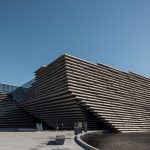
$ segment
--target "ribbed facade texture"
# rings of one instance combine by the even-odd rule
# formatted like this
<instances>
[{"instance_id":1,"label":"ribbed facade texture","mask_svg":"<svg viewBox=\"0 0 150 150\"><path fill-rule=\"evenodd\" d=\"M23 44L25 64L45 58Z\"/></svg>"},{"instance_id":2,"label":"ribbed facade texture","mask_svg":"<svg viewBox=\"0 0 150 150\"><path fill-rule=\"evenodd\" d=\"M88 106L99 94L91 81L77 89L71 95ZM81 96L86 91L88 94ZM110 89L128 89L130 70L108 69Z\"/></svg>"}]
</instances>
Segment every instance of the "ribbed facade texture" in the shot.
<instances>
[{"instance_id":1,"label":"ribbed facade texture","mask_svg":"<svg viewBox=\"0 0 150 150\"><path fill-rule=\"evenodd\" d=\"M19 107L17 102L12 100L9 94L7 93L5 93L1 91L0 94L0 128L35 128L35 122L36 122L34 117L26 112L26 111L23 110Z\"/></svg>"},{"instance_id":2,"label":"ribbed facade texture","mask_svg":"<svg viewBox=\"0 0 150 150\"><path fill-rule=\"evenodd\" d=\"M94 64L74 57L69 55L63 55L48 65L40 68L35 72L35 81L33 85L24 93L24 100L18 103L16 102L19 109L28 113L35 117L38 120L32 119L33 122L40 121L45 125L45 128L54 129L56 126L56 124L64 124L64 129L73 129L75 122L87 122L89 129L105 129L109 130L122 132L139 131L146 131L150 129L150 79L139 75L134 73L127 73L110 67L102 64ZM26 123L25 119L23 123Z\"/></svg>"}]
</instances>

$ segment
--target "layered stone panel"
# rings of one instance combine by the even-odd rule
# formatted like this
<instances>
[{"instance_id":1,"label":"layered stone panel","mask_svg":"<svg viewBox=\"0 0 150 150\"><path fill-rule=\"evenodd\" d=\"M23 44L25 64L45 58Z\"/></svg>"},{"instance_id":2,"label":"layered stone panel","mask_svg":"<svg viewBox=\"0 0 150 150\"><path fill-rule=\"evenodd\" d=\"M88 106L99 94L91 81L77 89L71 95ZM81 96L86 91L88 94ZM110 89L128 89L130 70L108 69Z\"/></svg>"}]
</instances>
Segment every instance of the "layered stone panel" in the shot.
<instances>
[{"instance_id":1,"label":"layered stone panel","mask_svg":"<svg viewBox=\"0 0 150 150\"><path fill-rule=\"evenodd\" d=\"M67 79L68 83L68 88L71 93L76 96L76 98L80 100L83 106L87 107L91 110L100 118L104 118L106 122L110 123L112 126L122 132L131 131L142 131L149 130L150 128L150 79L141 76L134 73L127 73L110 67L102 64L93 64L89 62L70 56L66 56Z\"/></svg>"},{"instance_id":2,"label":"layered stone panel","mask_svg":"<svg viewBox=\"0 0 150 150\"><path fill-rule=\"evenodd\" d=\"M26 96L26 100L20 104L23 109L35 116L41 120L45 123L51 128L55 128L57 124L63 123L66 129L73 129L74 122L87 121L89 129L106 129L118 131L122 132L137 131L146 131L150 129L150 79L136 74L131 72L127 73L103 64L96 64L68 55L63 55L48 65L42 67L35 72L36 76L36 81L32 87L29 91Z\"/></svg>"},{"instance_id":3,"label":"layered stone panel","mask_svg":"<svg viewBox=\"0 0 150 150\"><path fill-rule=\"evenodd\" d=\"M48 128L55 128L56 124L61 125L63 122L65 130L66 129L73 129L74 127L74 123L77 122L82 122L87 121L88 123L88 128L92 129L96 129L100 126L102 126L106 127L108 125L104 125L103 122L100 122L95 114L88 109L85 109L85 107L81 105L76 96L71 93L68 88L67 72L66 67L66 60L65 55L64 55L59 58L47 66L46 67L44 66L39 69L35 72L36 74L36 82L35 82L33 87L29 90L30 92L26 94L26 100L22 102L20 104L23 109L40 119L50 127ZM31 96L32 94L32 100L31 98L30 94ZM34 94L34 99L33 97Z\"/></svg>"},{"instance_id":4,"label":"layered stone panel","mask_svg":"<svg viewBox=\"0 0 150 150\"><path fill-rule=\"evenodd\" d=\"M12 101L1 101L0 104L0 128L36 128L35 120L33 119L34 117L30 115L23 110L19 108L17 103Z\"/></svg>"}]
</instances>

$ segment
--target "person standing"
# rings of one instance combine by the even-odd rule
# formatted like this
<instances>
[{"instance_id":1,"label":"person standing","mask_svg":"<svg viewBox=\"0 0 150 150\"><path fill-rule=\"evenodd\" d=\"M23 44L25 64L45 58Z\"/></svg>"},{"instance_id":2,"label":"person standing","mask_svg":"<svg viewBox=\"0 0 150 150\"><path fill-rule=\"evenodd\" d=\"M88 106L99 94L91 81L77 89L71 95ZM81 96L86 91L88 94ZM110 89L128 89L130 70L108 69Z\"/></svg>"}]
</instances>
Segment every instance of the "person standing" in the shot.
<instances>
[{"instance_id":1,"label":"person standing","mask_svg":"<svg viewBox=\"0 0 150 150\"><path fill-rule=\"evenodd\" d=\"M61 123L61 131L65 130L64 129L64 125L65 124Z\"/></svg>"},{"instance_id":2,"label":"person standing","mask_svg":"<svg viewBox=\"0 0 150 150\"><path fill-rule=\"evenodd\" d=\"M59 129L59 127L57 123L56 124L56 131L60 130Z\"/></svg>"}]
</instances>

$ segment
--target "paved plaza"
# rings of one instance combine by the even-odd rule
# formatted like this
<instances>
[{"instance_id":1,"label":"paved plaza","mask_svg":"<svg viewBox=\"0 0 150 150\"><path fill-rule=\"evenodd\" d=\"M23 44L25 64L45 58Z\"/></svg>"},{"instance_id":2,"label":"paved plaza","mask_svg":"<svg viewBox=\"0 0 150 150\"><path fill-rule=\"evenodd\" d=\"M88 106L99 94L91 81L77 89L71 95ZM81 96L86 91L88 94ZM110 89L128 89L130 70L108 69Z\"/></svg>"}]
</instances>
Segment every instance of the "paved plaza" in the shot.
<instances>
[{"instance_id":1,"label":"paved plaza","mask_svg":"<svg viewBox=\"0 0 150 150\"><path fill-rule=\"evenodd\" d=\"M37 131L39 132L0 132L0 150L52 150L58 148L68 148L72 150L82 150L74 141L74 132L72 131L63 131L65 132L57 131L41 131L43 132ZM64 145L48 145L49 141L54 139L56 136L57 135L65 135L66 138L65 141Z\"/></svg>"}]
</instances>

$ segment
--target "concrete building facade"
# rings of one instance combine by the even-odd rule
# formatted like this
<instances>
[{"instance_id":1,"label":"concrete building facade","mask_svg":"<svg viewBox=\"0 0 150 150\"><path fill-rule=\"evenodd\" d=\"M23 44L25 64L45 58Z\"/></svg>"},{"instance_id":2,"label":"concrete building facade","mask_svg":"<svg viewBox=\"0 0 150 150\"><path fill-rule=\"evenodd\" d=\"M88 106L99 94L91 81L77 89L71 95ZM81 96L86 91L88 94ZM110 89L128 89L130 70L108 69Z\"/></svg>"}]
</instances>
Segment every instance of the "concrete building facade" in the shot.
<instances>
[{"instance_id":1,"label":"concrete building facade","mask_svg":"<svg viewBox=\"0 0 150 150\"><path fill-rule=\"evenodd\" d=\"M124 72L102 64L94 64L90 62L65 54L46 66L43 66L35 72L35 79L31 86L23 90L23 99L19 99L15 102L18 108L31 115L32 117L32 122L36 122L38 121L43 123L45 128L54 129L57 124L64 124L64 129L73 129L75 122L87 122L89 129L106 129L114 131L124 132L131 131L146 131L150 129L150 79L131 72ZM12 97L11 102L15 103ZM24 123L27 121L22 119Z\"/></svg>"}]
</instances>

